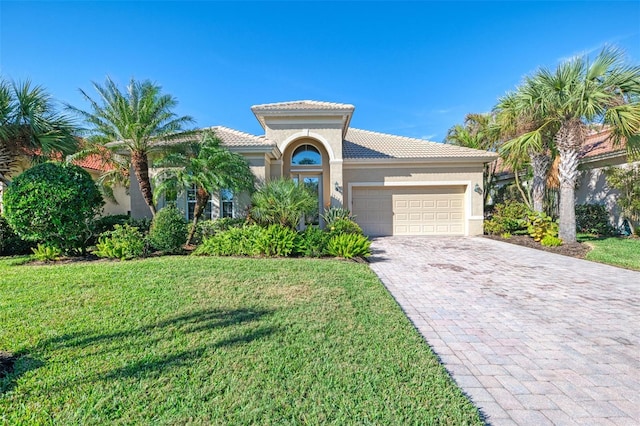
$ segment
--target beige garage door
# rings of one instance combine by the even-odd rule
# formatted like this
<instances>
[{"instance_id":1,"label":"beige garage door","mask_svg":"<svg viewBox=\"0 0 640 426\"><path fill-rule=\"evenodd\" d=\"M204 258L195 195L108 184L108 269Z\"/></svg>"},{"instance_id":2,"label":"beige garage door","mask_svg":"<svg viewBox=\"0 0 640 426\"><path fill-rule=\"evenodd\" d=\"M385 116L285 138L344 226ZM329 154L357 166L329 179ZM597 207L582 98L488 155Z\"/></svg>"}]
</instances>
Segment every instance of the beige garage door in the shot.
<instances>
[{"instance_id":1,"label":"beige garage door","mask_svg":"<svg viewBox=\"0 0 640 426\"><path fill-rule=\"evenodd\" d=\"M354 188L352 197L353 209L356 219L367 235L373 236L394 235L464 235L465 212L464 214L464 186L450 187L366 187Z\"/></svg>"}]
</instances>

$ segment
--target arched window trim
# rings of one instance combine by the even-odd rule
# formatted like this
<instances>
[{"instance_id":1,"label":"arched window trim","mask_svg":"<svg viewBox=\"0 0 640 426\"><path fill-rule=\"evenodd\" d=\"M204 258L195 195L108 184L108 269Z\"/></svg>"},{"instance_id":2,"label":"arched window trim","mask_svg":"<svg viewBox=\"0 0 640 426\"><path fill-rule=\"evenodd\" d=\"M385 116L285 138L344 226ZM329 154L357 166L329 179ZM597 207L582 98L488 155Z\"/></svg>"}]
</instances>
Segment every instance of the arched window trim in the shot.
<instances>
[{"instance_id":1,"label":"arched window trim","mask_svg":"<svg viewBox=\"0 0 640 426\"><path fill-rule=\"evenodd\" d=\"M322 164L322 154L318 148L311 144L306 143L296 147L292 153L291 160L291 167L319 166L323 165ZM294 162L294 158L298 155L305 153L306 152L310 152L314 153L317 157L318 162L307 164L300 164Z\"/></svg>"}]
</instances>

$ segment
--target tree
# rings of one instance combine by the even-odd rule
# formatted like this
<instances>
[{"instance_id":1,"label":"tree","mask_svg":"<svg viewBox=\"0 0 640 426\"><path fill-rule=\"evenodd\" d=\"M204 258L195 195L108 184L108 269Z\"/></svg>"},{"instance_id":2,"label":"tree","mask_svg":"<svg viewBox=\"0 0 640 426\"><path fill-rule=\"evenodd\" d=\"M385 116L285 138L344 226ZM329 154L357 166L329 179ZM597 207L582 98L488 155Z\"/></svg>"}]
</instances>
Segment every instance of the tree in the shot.
<instances>
[{"instance_id":1,"label":"tree","mask_svg":"<svg viewBox=\"0 0 640 426\"><path fill-rule=\"evenodd\" d=\"M493 122L494 118L489 114L467 114L463 125L458 124L449 129L444 143L475 149L491 151L496 150L499 137ZM483 196L484 205L486 206L491 190L495 182L495 177L497 161L493 161L484 165L483 185L484 189Z\"/></svg>"},{"instance_id":2,"label":"tree","mask_svg":"<svg viewBox=\"0 0 640 426\"><path fill-rule=\"evenodd\" d=\"M53 156L72 154L77 148L77 140L73 135L75 128L71 118L59 112L52 98L42 86L33 86L29 80L21 83L10 82L0 79L0 182L6 184L10 182L9 175L16 161L19 156L30 156L33 160L47 159Z\"/></svg>"},{"instance_id":3,"label":"tree","mask_svg":"<svg viewBox=\"0 0 640 426\"><path fill-rule=\"evenodd\" d=\"M525 80L526 96L530 96L530 111L535 124L535 128L521 135L520 140L532 139L540 147L547 131L552 131L554 143L560 155L559 176L560 181L559 238L568 243L576 242L575 200L575 186L578 173L579 154L584 142L587 125L599 122L610 127L613 140L618 145L623 139L627 141L627 148L632 152L640 151L640 67L624 64L622 52L613 48L604 48L591 63L586 57L577 58L561 63L554 72L543 67Z\"/></svg>"},{"instance_id":4,"label":"tree","mask_svg":"<svg viewBox=\"0 0 640 426\"><path fill-rule=\"evenodd\" d=\"M131 156L131 163L143 197L151 212L155 216L156 211L153 199L153 193L149 176L149 154L163 150L163 144L156 143L161 139L170 139L185 130L184 126L194 121L188 116L179 117L173 111L178 101L170 95L161 93L161 87L147 80L140 82L132 78L124 93L108 76L104 87L94 82L93 86L99 95L99 100L94 100L84 91L80 89L81 94L90 105L90 111L84 111L70 105L66 106L83 118L89 125L88 133L92 142L100 143L110 150L117 153L125 148Z\"/></svg>"},{"instance_id":5,"label":"tree","mask_svg":"<svg viewBox=\"0 0 640 426\"><path fill-rule=\"evenodd\" d=\"M251 215L257 222L263 225L277 224L294 229L299 225L300 221L304 215L311 213L317 207L317 198L305 186L290 179L276 179L268 182L256 191L252 198L252 204Z\"/></svg>"},{"instance_id":6,"label":"tree","mask_svg":"<svg viewBox=\"0 0 640 426\"><path fill-rule=\"evenodd\" d=\"M174 198L177 193L195 187L196 193L193 222L187 238L187 244L191 243L199 221L212 194L227 189L237 192L253 190L255 183L255 178L246 160L240 155L230 151L221 145L220 139L212 132L207 131L202 134L200 142L177 145L178 152L169 152L156 162L155 166L165 168L154 178L157 184L156 197L162 194L175 194L167 198Z\"/></svg>"}]
</instances>

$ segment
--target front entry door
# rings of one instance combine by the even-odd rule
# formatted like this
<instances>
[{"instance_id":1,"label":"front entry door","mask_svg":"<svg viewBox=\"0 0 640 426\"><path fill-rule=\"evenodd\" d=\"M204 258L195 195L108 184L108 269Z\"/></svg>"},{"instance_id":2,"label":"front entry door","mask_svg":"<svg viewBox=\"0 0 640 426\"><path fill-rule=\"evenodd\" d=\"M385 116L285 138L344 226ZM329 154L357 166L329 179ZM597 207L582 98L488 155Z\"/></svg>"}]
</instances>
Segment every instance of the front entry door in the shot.
<instances>
[{"instance_id":1,"label":"front entry door","mask_svg":"<svg viewBox=\"0 0 640 426\"><path fill-rule=\"evenodd\" d=\"M302 219L300 226L301 229L305 229L308 225L320 226L320 213L322 210L322 175L313 174L296 174L291 177L297 183L302 183L316 198L316 208Z\"/></svg>"}]
</instances>

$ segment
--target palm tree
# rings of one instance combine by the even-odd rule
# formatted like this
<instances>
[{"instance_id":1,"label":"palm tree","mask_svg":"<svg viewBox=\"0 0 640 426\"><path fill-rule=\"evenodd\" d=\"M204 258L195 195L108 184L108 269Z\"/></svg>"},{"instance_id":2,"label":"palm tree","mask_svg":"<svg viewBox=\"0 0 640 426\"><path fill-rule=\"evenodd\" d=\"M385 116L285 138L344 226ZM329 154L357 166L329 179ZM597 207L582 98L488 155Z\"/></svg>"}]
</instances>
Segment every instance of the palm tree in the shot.
<instances>
[{"instance_id":1,"label":"palm tree","mask_svg":"<svg viewBox=\"0 0 640 426\"><path fill-rule=\"evenodd\" d=\"M77 150L77 140L73 135L75 128L71 118L59 112L52 98L42 86L33 86L29 80L19 83L0 80L0 182L8 184L10 180L8 176L14 164L19 156L29 155L33 160L69 154Z\"/></svg>"},{"instance_id":2,"label":"palm tree","mask_svg":"<svg viewBox=\"0 0 640 426\"><path fill-rule=\"evenodd\" d=\"M575 204L575 186L578 173L579 154L584 142L587 125L599 122L611 128L613 140L617 144L626 139L628 149L633 152L640 150L640 67L624 64L622 51L612 48L604 48L598 56L591 62L585 57L576 58L562 63L553 71L543 68L526 79L524 86L530 89L527 93L530 98L531 109L536 125L534 129L519 136L523 139L543 140L545 132L551 131L554 135L553 139L560 156L559 177L560 181L559 236L566 243L576 242Z\"/></svg>"},{"instance_id":3,"label":"palm tree","mask_svg":"<svg viewBox=\"0 0 640 426\"><path fill-rule=\"evenodd\" d=\"M493 123L494 119L491 114L476 114L472 113L467 115L463 125L457 124L448 130L445 142L446 143L469 148L491 151L495 151L497 147L498 137ZM485 164L483 188L484 188L483 197L484 205L486 206L490 193L495 181L495 177L497 161Z\"/></svg>"},{"instance_id":4,"label":"palm tree","mask_svg":"<svg viewBox=\"0 0 640 426\"><path fill-rule=\"evenodd\" d=\"M255 178L246 160L240 155L230 151L221 145L221 141L213 132L205 131L202 135L200 142L182 144L175 147L180 150L176 152L169 152L153 165L164 168L156 176L156 197L162 194L176 194L182 190L188 190L195 187L196 196L192 226L189 233L186 244L190 244L200 219L212 194L227 189L237 192L253 190L255 183Z\"/></svg>"},{"instance_id":5,"label":"palm tree","mask_svg":"<svg viewBox=\"0 0 640 426\"><path fill-rule=\"evenodd\" d=\"M170 138L184 130L184 126L194 121L188 116L178 117L173 111L178 101L170 95L161 93L161 87L147 80L140 82L132 78L124 93L108 76L104 86L93 82L94 89L99 93L99 100L94 100L84 91L80 89L81 94L90 105L90 111L84 111L69 105L67 107L85 119L89 126L88 132L92 141L104 144L108 148L116 152L124 149L128 151L131 157L131 164L145 201L154 217L156 212L149 174L149 154L162 150L162 144L153 143L158 140Z\"/></svg>"}]
</instances>

